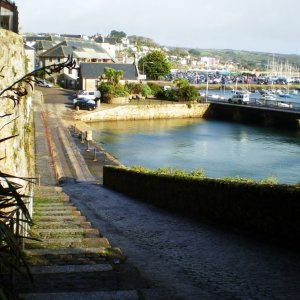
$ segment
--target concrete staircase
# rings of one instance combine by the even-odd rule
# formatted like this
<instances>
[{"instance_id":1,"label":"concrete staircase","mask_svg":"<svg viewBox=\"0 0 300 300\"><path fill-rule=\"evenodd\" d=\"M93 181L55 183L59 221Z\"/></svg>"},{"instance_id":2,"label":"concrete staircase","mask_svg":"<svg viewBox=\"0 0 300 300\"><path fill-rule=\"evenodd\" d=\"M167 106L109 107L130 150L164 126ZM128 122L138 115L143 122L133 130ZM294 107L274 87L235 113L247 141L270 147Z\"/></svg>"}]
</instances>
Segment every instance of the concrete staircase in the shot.
<instances>
[{"instance_id":1,"label":"concrete staircase","mask_svg":"<svg viewBox=\"0 0 300 300\"><path fill-rule=\"evenodd\" d=\"M22 278L17 278L17 291L20 299L36 299L51 300L66 299L70 300L81 299L113 299L134 300L141 299L134 283L128 284L123 279L129 275L124 272L126 268L125 258L120 249L111 247L109 242L97 229L93 229L91 225L69 200L68 196L58 187L44 187L37 188L35 195L33 220L34 224L31 229L31 235L35 240L26 240L24 252L34 279L33 285L29 280ZM137 271L128 273L138 277Z\"/></svg>"}]
</instances>

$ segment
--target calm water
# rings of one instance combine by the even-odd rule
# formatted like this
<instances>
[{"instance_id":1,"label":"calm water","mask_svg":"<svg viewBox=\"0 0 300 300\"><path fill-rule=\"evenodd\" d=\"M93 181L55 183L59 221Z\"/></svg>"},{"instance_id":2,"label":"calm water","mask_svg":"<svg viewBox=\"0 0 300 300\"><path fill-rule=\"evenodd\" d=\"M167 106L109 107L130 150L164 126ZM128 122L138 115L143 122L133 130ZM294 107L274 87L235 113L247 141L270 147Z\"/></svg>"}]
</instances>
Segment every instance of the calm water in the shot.
<instances>
[{"instance_id":1,"label":"calm water","mask_svg":"<svg viewBox=\"0 0 300 300\"><path fill-rule=\"evenodd\" d=\"M281 183L291 183L300 182L300 130L282 130L244 125L221 121L197 119L177 119L171 120L125 121L93 123L93 138L99 142L105 149L125 165L140 165L151 168L166 167L174 167L187 170L203 168L207 176L217 178L229 176L238 176L256 179L261 179L273 176Z\"/></svg>"}]
</instances>

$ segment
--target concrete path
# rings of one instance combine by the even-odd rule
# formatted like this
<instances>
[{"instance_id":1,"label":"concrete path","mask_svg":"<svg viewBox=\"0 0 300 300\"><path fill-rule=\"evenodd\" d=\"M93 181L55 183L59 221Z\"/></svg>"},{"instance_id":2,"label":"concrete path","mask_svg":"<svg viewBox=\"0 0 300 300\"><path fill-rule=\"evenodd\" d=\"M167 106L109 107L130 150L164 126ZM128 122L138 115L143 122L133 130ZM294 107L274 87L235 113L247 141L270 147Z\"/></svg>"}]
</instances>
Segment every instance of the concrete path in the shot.
<instances>
[{"instance_id":1,"label":"concrete path","mask_svg":"<svg viewBox=\"0 0 300 300\"><path fill-rule=\"evenodd\" d=\"M43 97L37 92L34 102L35 144L37 161L36 172L39 176L39 182L35 189L33 223L30 231L31 237L39 240L25 240L25 247L24 252L34 280L33 284L25 277L17 275L14 290L18 295L20 299L37 299L41 300L50 299L76 300L83 299L104 299L111 300L115 299L134 300L141 299L141 289L147 286L146 281L142 279L137 269L129 264L119 248L111 246L108 239L104 235L99 228L95 228L70 201L70 197L58 185L59 180L76 183L76 180L86 182L95 182L95 178L90 172L63 121L60 115L55 115L55 110L47 109L43 102ZM4 280L10 281L5 276Z\"/></svg>"}]
</instances>

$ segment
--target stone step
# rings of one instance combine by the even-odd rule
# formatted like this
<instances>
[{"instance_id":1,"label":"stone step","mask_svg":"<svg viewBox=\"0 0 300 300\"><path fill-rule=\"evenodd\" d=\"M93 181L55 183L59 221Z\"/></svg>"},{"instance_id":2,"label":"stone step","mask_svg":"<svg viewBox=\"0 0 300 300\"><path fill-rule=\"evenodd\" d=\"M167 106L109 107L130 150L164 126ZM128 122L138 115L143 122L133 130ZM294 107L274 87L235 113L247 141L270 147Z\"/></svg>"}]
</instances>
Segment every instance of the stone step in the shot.
<instances>
[{"instance_id":1,"label":"stone step","mask_svg":"<svg viewBox=\"0 0 300 300\"><path fill-rule=\"evenodd\" d=\"M87 238L73 237L75 238L70 237L67 237L63 238L48 238L44 240L39 241L35 240L31 240L29 239L25 240L25 245L26 249L45 249L49 248L53 249L58 248L90 248L99 247L110 248L110 246L109 241L105 238Z\"/></svg>"},{"instance_id":2,"label":"stone step","mask_svg":"<svg viewBox=\"0 0 300 300\"><path fill-rule=\"evenodd\" d=\"M77 265L70 265L48 266L33 266L29 267L30 269L31 274L50 274L69 273L73 273L94 272L99 272L112 271L113 269L112 265L109 263L101 263L103 264L99 264Z\"/></svg>"},{"instance_id":3,"label":"stone step","mask_svg":"<svg viewBox=\"0 0 300 300\"><path fill-rule=\"evenodd\" d=\"M56 237L76 236L93 237L98 237L100 234L98 229L92 228L63 228L65 229L60 228L56 229L57 228L50 228L44 229L36 228L32 228L31 231L32 236L36 238L47 239L47 238Z\"/></svg>"},{"instance_id":4,"label":"stone step","mask_svg":"<svg viewBox=\"0 0 300 300\"><path fill-rule=\"evenodd\" d=\"M84 300L82 299L97 300L137 300L141 299L137 291L133 290L118 290L114 291L106 291L84 292L76 292L54 293L37 293L19 294L20 298L26 300Z\"/></svg>"},{"instance_id":5,"label":"stone step","mask_svg":"<svg viewBox=\"0 0 300 300\"><path fill-rule=\"evenodd\" d=\"M47 216L69 216L67 215L75 216L79 216L81 215L80 211L72 209L73 210L64 210L61 209L57 210L39 210L35 211L33 215L33 219L35 218L35 214L40 217Z\"/></svg>"},{"instance_id":6,"label":"stone step","mask_svg":"<svg viewBox=\"0 0 300 300\"><path fill-rule=\"evenodd\" d=\"M74 221L79 222L79 221L83 222L86 221L86 217L82 216L73 216L69 215L71 216L38 216L34 217L34 223L44 222L48 222L69 221Z\"/></svg>"},{"instance_id":7,"label":"stone step","mask_svg":"<svg viewBox=\"0 0 300 300\"><path fill-rule=\"evenodd\" d=\"M63 190L63 188L59 186L46 186L40 185L42 186L37 186L35 189L35 193L37 193L41 191L49 191L62 192Z\"/></svg>"},{"instance_id":8,"label":"stone step","mask_svg":"<svg viewBox=\"0 0 300 300\"><path fill-rule=\"evenodd\" d=\"M68 255L80 255L84 256L95 255L107 255L120 256L118 257L124 256L119 248L115 248L95 247L90 247L88 248L71 248L49 249L25 249L24 252L28 255L35 256L39 256L43 255L47 256Z\"/></svg>"},{"instance_id":9,"label":"stone step","mask_svg":"<svg viewBox=\"0 0 300 300\"><path fill-rule=\"evenodd\" d=\"M75 207L73 203L69 202L58 202L56 203L38 203L34 204L34 207L39 208L46 208L44 209L51 208L56 208L71 207Z\"/></svg>"},{"instance_id":10,"label":"stone step","mask_svg":"<svg viewBox=\"0 0 300 300\"><path fill-rule=\"evenodd\" d=\"M24 254L29 265L31 266L42 265L46 266L61 265L77 265L92 264L107 263L108 260L118 263L125 260L124 256L119 248L113 248L97 247L95 248L70 248L48 249L25 249Z\"/></svg>"},{"instance_id":11,"label":"stone step","mask_svg":"<svg viewBox=\"0 0 300 300\"><path fill-rule=\"evenodd\" d=\"M55 205L51 204L53 205L35 205L34 207L34 211L44 211L46 212L51 211L71 211L78 210L76 209L78 208L73 205Z\"/></svg>"},{"instance_id":12,"label":"stone step","mask_svg":"<svg viewBox=\"0 0 300 300\"><path fill-rule=\"evenodd\" d=\"M39 197L35 195L35 203L64 203L64 202L68 203L69 201L69 196L65 195L56 194L58 195L53 194L55 195L51 195L43 196Z\"/></svg>"},{"instance_id":13,"label":"stone step","mask_svg":"<svg viewBox=\"0 0 300 300\"><path fill-rule=\"evenodd\" d=\"M78 221L75 219L76 220L68 221L59 221L53 222L55 221L50 222L44 221L40 221L31 228L38 229L45 229L49 228L50 225L52 229L56 229L60 228L64 229L65 228L91 228L91 223L87 221Z\"/></svg>"},{"instance_id":14,"label":"stone step","mask_svg":"<svg viewBox=\"0 0 300 300\"><path fill-rule=\"evenodd\" d=\"M55 196L62 197L69 197L65 193L61 191L57 191L49 189L50 190L36 190L34 194L36 196L34 197L40 198L44 198L51 197L51 198Z\"/></svg>"}]
</instances>

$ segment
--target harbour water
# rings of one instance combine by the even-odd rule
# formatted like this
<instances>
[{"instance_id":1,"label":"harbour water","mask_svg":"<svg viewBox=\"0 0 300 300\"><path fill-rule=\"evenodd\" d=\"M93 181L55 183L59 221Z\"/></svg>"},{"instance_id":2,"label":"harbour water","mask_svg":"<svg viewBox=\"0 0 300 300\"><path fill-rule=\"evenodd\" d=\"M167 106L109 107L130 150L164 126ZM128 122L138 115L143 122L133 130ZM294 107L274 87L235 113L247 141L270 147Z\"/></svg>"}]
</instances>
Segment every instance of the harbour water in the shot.
<instances>
[{"instance_id":1,"label":"harbour water","mask_svg":"<svg viewBox=\"0 0 300 300\"><path fill-rule=\"evenodd\" d=\"M152 168L167 167L184 169L188 171L198 169L203 169L207 177L218 178L239 176L259 180L274 176L279 183L300 183L300 130L294 130L278 129L213 120L197 119L166 119L164 120L145 120L106 122L92 123L93 137L103 148L114 156L123 164L128 166L137 165Z\"/></svg>"}]
</instances>

